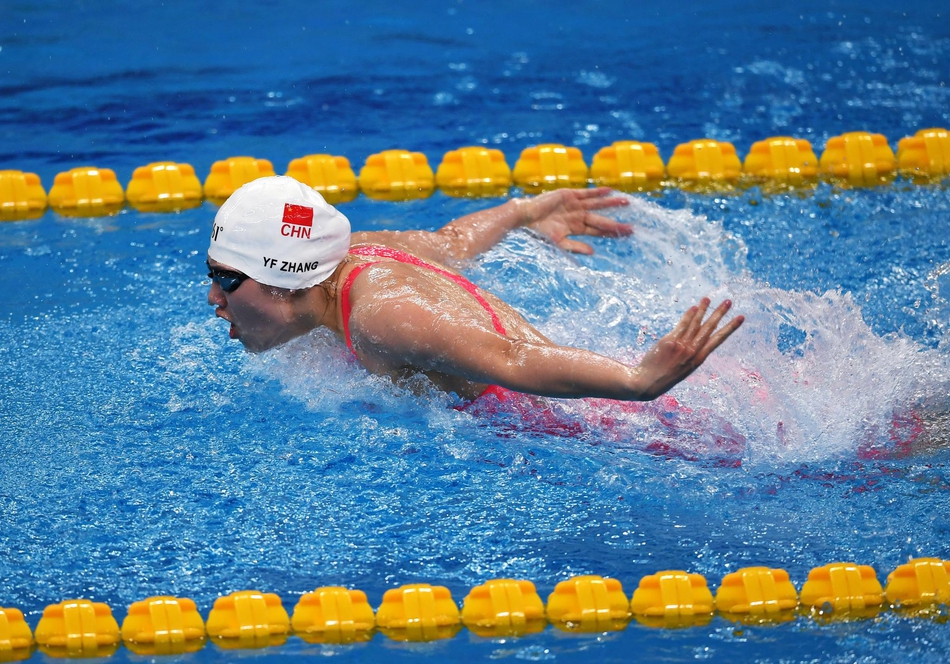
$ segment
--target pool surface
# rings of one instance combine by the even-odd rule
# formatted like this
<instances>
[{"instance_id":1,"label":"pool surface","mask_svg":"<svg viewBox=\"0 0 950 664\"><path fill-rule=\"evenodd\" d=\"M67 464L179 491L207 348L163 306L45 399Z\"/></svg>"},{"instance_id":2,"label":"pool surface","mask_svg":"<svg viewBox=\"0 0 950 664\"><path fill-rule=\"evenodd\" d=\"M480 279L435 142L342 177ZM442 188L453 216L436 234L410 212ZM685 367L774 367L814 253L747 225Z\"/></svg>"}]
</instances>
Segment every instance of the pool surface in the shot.
<instances>
[{"instance_id":1,"label":"pool surface","mask_svg":"<svg viewBox=\"0 0 950 664\"><path fill-rule=\"evenodd\" d=\"M631 239L594 239L594 257L566 255L531 233L517 232L463 270L470 279L512 303L549 337L633 362L700 297L731 298L748 323L667 401L637 409L602 403L546 401L557 427L511 409L473 415L417 378L400 384L367 374L351 360L342 342L319 331L262 355L246 355L206 304L205 260L213 204L173 215L124 211L112 217L73 219L48 212L39 220L0 224L0 606L21 608L34 629L45 606L75 596L109 603L120 623L130 603L158 593L191 597L205 617L216 597L244 588L278 593L289 612L303 593L327 584L359 588L377 608L386 589L418 581L447 586L459 604L473 586L500 577L530 579L545 599L557 583L579 573L617 577L629 597L642 576L670 568L705 574L714 593L724 575L750 564L786 568L799 591L811 568L839 560L872 565L880 580L911 556L950 558L950 189L946 183L922 186L902 179L875 189L843 189L824 182L804 192L697 194L674 189L635 197L618 216L636 226ZM678 143L705 137L733 142L742 158L754 141L779 134L809 139L819 154L830 137L855 129L883 133L892 144L924 127L950 127L950 24L945 3L801 2L795 8L734 0L702 5L676 1L643 5L607 1L556 9L538 2L421 4L273 2L242 5L18 2L0 8L0 167L37 172L48 190L56 173L81 164L113 168L124 186L137 166L164 159L191 163L203 181L213 161L240 154L270 159L281 174L291 159L319 151L347 156L357 169L370 154L395 147L424 152L435 167L446 150L477 143L502 150L512 166L523 148L550 141L578 146L589 164L596 149L624 139L654 141L666 161ZM354 647L307 645L294 637L281 647L239 653L252 659L331 655L340 661L386 659L606 661L897 661L944 662L950 655L946 616L923 619L888 611L872 619L741 626L717 616L708 626L662 631L633 622L623 631L590 635L555 630L516 639L484 639L464 630L451 640L406 645L381 636ZM439 193L404 204L359 199L340 206L356 230L432 228L501 200L454 199ZM226 660L236 655L209 645L187 660ZM142 659L121 648L111 661Z\"/></svg>"}]
</instances>

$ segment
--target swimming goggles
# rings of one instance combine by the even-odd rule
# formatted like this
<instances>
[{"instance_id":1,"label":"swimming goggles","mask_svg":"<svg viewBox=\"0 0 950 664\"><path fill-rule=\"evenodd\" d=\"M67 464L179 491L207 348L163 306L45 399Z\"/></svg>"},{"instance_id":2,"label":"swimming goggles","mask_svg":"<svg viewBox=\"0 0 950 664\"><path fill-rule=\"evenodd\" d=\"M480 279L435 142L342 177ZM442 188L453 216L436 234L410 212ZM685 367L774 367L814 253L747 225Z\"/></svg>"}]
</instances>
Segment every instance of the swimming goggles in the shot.
<instances>
[{"instance_id":1,"label":"swimming goggles","mask_svg":"<svg viewBox=\"0 0 950 664\"><path fill-rule=\"evenodd\" d=\"M226 293L230 294L237 290L245 280L250 279L249 276L233 271L214 268L207 261L206 264L209 270L208 277L215 283Z\"/></svg>"}]
</instances>

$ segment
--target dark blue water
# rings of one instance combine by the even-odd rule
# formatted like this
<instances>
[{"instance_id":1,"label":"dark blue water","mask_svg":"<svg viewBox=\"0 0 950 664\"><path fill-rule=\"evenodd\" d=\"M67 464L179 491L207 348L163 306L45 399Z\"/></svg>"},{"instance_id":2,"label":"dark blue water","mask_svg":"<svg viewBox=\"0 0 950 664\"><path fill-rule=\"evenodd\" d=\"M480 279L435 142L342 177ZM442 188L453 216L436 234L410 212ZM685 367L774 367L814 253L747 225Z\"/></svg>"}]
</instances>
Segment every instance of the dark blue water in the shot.
<instances>
[{"instance_id":1,"label":"dark blue water","mask_svg":"<svg viewBox=\"0 0 950 664\"><path fill-rule=\"evenodd\" d=\"M652 417L609 412L620 424L595 423L601 412L572 402L552 405L581 431L568 437L524 426L512 415L477 418L450 409L451 398L422 389L422 396L361 372L337 341L317 334L260 357L247 357L211 316L202 269L213 205L177 215L123 214L94 220L57 217L0 225L0 605L22 607L33 627L47 604L76 595L110 603L120 620L130 602L161 592L194 597L205 616L216 596L247 587L277 592L290 610L300 594L321 584L363 588L375 607L387 588L418 581L447 585L459 602L473 585L501 575L532 579L545 599L558 581L581 572L615 576L630 595L643 575L673 567L704 573L714 589L725 574L752 563L785 567L799 589L811 567L841 559L875 566L880 579L909 556L950 557L947 401L950 190L944 185L921 187L902 181L870 192L821 186L802 195L666 193L637 201L624 216L638 228L632 240L595 242L597 256L576 260L518 233L467 269L474 280L509 299L552 338L633 360L701 294L732 297L749 322L695 379L673 393L697 415L672 434ZM779 134L808 138L819 153L828 137L853 129L884 133L892 144L921 128L950 125L950 24L942 3L800 3L795 7L739 2L552 7L547 3L270 3L155 6L118 2L49 5L20 2L0 6L0 166L38 172L48 189L56 172L87 163L114 169L125 184L136 166L160 159L188 161L203 178L214 160L241 153L271 159L280 173L295 156L324 151L347 156L357 168L373 152L397 146L426 153L434 167L446 150L477 142L500 148L513 166L522 148L545 141L577 145L589 162L596 150L618 139L650 140L667 159L677 143L704 136L733 141L742 157L755 140ZM621 661L631 658L784 661L945 661L950 651L946 624L887 613L874 620L825 625L804 618L783 626L740 629L718 617L709 627L665 632L636 625L607 636L572 636L553 631L503 644L463 634L446 642L405 647L380 636L365 646L331 649L288 642L274 656L333 654L339 659L533 659ZM402 205L360 199L342 207L357 229L433 227L489 203L435 197ZM920 413L926 432L898 450L887 433L896 413ZM746 440L739 452L710 448L708 435L733 431ZM223 652L207 646L198 658L225 659ZM678 453L656 454L654 439Z\"/></svg>"}]
</instances>

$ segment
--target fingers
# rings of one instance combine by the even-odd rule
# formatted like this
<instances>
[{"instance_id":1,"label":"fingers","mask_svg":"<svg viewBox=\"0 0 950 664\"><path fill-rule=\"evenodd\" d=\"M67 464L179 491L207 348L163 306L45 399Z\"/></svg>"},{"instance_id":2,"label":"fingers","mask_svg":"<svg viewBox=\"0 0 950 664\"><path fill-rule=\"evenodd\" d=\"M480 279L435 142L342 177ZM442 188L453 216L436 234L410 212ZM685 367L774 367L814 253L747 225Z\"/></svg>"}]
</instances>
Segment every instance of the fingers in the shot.
<instances>
[{"instance_id":1,"label":"fingers","mask_svg":"<svg viewBox=\"0 0 950 664\"><path fill-rule=\"evenodd\" d=\"M594 210L617 207L621 207L629 205L629 199L619 196L608 196L604 193L597 196L586 196L578 197L578 201L585 210ZM604 189L609 194L612 190ZM600 191L598 190L581 190L584 191Z\"/></svg>"},{"instance_id":2,"label":"fingers","mask_svg":"<svg viewBox=\"0 0 950 664\"><path fill-rule=\"evenodd\" d=\"M716 308L710 317L699 330L698 338L705 340L713 333L724 316L732 306L731 300L725 300Z\"/></svg>"},{"instance_id":3,"label":"fingers","mask_svg":"<svg viewBox=\"0 0 950 664\"><path fill-rule=\"evenodd\" d=\"M670 336L679 337L683 336L686 331L691 325L698 312L698 307L693 306L686 311L676 326L670 334Z\"/></svg>"},{"instance_id":4,"label":"fingers","mask_svg":"<svg viewBox=\"0 0 950 664\"><path fill-rule=\"evenodd\" d=\"M563 188L557 189L540 194L537 198L563 195L562 192L567 192L578 200L597 199L603 199L611 201L610 205L626 205L630 202L624 197L617 195L615 191L608 187L595 187L593 188Z\"/></svg>"},{"instance_id":5,"label":"fingers","mask_svg":"<svg viewBox=\"0 0 950 664\"><path fill-rule=\"evenodd\" d=\"M570 252L586 255L592 255L594 252L592 248L588 244L568 238L566 238L558 242L558 246L563 249Z\"/></svg>"},{"instance_id":6,"label":"fingers","mask_svg":"<svg viewBox=\"0 0 950 664\"><path fill-rule=\"evenodd\" d=\"M629 199L623 196L619 196L611 189L607 187L597 187L586 189L575 189L561 190L569 192L582 207L587 210L593 210L614 207L629 206Z\"/></svg>"},{"instance_id":7,"label":"fingers","mask_svg":"<svg viewBox=\"0 0 950 664\"><path fill-rule=\"evenodd\" d=\"M729 300L723 301L713 312L705 323L703 320L710 304L709 298L703 297L698 306L691 307L684 315L671 334L678 337L681 342L688 344L695 349L694 361L696 366L704 362L707 356L720 345L744 323L744 316L738 316L721 328L716 330L724 316L730 309L733 303Z\"/></svg>"},{"instance_id":8,"label":"fingers","mask_svg":"<svg viewBox=\"0 0 950 664\"><path fill-rule=\"evenodd\" d=\"M633 226L593 213L589 213L585 220L585 233L590 235L605 236L626 236L631 235L634 231Z\"/></svg>"},{"instance_id":9,"label":"fingers","mask_svg":"<svg viewBox=\"0 0 950 664\"><path fill-rule=\"evenodd\" d=\"M690 324L685 333L685 340L690 340L696 337L701 328L702 322L705 317L710 302L709 298L704 297L701 300L697 308L697 315L693 317Z\"/></svg>"},{"instance_id":10,"label":"fingers","mask_svg":"<svg viewBox=\"0 0 950 664\"><path fill-rule=\"evenodd\" d=\"M578 196L578 203L587 214L584 220L585 234L601 236L609 236L618 237L632 235L633 227L597 213L593 211L626 206L629 205L629 199L621 196L615 196L612 189L604 187L585 190L578 190L583 193Z\"/></svg>"},{"instance_id":11,"label":"fingers","mask_svg":"<svg viewBox=\"0 0 950 664\"><path fill-rule=\"evenodd\" d=\"M576 189L570 190L576 192L578 198L581 199L600 198L612 195L613 191L610 187L593 187L595 188Z\"/></svg>"},{"instance_id":12,"label":"fingers","mask_svg":"<svg viewBox=\"0 0 950 664\"><path fill-rule=\"evenodd\" d=\"M699 363L704 362L706 358L738 329L744 323L744 316L739 315L724 326L714 334L710 338L700 350L696 357Z\"/></svg>"}]
</instances>

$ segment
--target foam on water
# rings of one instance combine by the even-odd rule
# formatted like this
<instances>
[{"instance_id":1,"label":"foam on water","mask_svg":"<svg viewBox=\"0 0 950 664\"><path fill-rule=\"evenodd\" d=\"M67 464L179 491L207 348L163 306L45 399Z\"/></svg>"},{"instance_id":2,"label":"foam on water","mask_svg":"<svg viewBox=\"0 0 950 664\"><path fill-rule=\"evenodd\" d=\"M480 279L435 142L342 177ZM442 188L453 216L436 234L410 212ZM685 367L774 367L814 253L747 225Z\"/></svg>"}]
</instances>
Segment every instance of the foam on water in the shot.
<instances>
[{"instance_id":1,"label":"foam on water","mask_svg":"<svg viewBox=\"0 0 950 664\"><path fill-rule=\"evenodd\" d=\"M946 262L933 269L927 276L924 286L931 296L931 303L924 311L925 320L928 325L937 331L940 336L940 347L945 351L950 351L950 262Z\"/></svg>"},{"instance_id":2,"label":"foam on water","mask_svg":"<svg viewBox=\"0 0 950 664\"><path fill-rule=\"evenodd\" d=\"M633 362L674 325L683 311L702 297L734 300L733 312L745 315L746 325L683 384L653 404L621 404L599 400L538 400L480 411L476 416L494 418L502 431L511 426L511 416L531 419L525 427L556 436L579 437L586 442L727 465L794 463L830 458L907 455L919 440L945 436L939 413L949 408L943 396L950 381L950 364L946 350L926 348L899 332L880 337L865 323L861 308L849 293L833 290L822 293L779 289L755 278L747 266L745 245L718 222L685 210L671 210L639 197L618 215L637 229L632 239L598 241L596 258L580 259L563 252L532 232L515 233L466 269L475 281L511 302L551 339ZM277 377L286 391L315 410L344 408L349 404L392 412L414 411L431 426L453 428L464 414L446 412L453 399L432 389L421 375L395 386L390 379L371 376L351 358L341 342L327 332L317 332L250 361L257 371ZM932 316L943 311L934 272ZM553 419L535 415L548 410Z\"/></svg>"}]
</instances>

